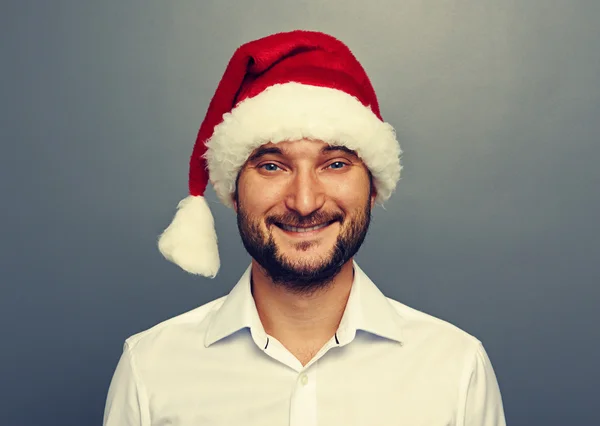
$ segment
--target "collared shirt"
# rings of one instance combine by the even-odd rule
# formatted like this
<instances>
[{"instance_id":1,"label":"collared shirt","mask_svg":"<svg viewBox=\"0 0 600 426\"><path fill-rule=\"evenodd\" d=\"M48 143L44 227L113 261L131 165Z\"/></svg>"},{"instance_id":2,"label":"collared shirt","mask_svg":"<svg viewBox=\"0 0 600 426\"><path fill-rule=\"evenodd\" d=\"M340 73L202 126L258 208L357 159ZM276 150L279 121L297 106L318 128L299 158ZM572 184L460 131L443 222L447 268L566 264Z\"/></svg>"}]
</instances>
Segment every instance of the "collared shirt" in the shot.
<instances>
[{"instance_id":1,"label":"collared shirt","mask_svg":"<svg viewBox=\"0 0 600 426\"><path fill-rule=\"evenodd\" d=\"M109 389L104 414L104 426L214 425L275 426L403 425L410 426L505 426L505 420L500 392L491 363L480 341L455 326L386 297L354 262L354 279L346 307L337 331L305 367L276 339L266 333L260 321L251 291L250 267L229 294L130 337L126 341Z\"/></svg>"}]
</instances>

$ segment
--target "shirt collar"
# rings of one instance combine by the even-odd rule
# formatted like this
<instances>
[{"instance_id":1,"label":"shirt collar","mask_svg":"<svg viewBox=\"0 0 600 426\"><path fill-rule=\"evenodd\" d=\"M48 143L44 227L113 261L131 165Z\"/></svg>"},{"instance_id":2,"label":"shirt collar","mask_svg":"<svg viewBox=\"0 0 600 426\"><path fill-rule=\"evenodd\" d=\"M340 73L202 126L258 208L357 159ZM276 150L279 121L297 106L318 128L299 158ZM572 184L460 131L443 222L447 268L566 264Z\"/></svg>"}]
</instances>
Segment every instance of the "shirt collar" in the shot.
<instances>
[{"instance_id":1,"label":"shirt collar","mask_svg":"<svg viewBox=\"0 0 600 426\"><path fill-rule=\"evenodd\" d=\"M221 306L215 313L210 324L209 324L205 338L205 347L208 347L214 343L244 328L249 328L254 341L260 347L265 347L267 342L267 335L261 322L258 313L251 291L251 264L246 270L238 282L227 296Z\"/></svg>"},{"instance_id":2,"label":"shirt collar","mask_svg":"<svg viewBox=\"0 0 600 426\"><path fill-rule=\"evenodd\" d=\"M354 261L354 280L345 310L336 334L336 338L342 346L349 343L354 339L357 329L389 339L403 344L402 329L403 319L377 287L359 267ZM244 328L249 328L253 339L258 346L264 348L267 343L267 335L261 323L251 291L251 266L249 266L236 285L225 299L220 308L215 312L207 331L204 342L206 347Z\"/></svg>"}]
</instances>

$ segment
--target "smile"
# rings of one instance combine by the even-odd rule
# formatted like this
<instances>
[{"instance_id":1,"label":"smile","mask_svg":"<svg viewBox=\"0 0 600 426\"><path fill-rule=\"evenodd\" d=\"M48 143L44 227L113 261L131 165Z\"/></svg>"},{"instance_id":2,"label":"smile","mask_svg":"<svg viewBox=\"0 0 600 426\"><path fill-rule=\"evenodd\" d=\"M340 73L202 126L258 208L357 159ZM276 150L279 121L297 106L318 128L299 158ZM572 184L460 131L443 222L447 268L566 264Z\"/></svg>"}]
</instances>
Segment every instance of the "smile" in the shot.
<instances>
[{"instance_id":1,"label":"smile","mask_svg":"<svg viewBox=\"0 0 600 426\"><path fill-rule=\"evenodd\" d=\"M322 229L330 225L333 222L328 222L326 223L310 227L296 227L283 224L277 224L280 228L286 231L290 232L301 233L305 233L314 231Z\"/></svg>"}]
</instances>

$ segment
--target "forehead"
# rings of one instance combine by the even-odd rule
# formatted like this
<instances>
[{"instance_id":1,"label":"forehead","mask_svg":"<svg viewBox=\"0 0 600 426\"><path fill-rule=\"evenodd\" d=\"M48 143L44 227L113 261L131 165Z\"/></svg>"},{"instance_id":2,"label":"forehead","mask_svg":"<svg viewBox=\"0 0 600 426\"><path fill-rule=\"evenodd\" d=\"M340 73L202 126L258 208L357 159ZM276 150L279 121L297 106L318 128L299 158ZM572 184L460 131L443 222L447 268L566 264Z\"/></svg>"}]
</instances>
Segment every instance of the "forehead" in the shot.
<instances>
[{"instance_id":1,"label":"forehead","mask_svg":"<svg viewBox=\"0 0 600 426\"><path fill-rule=\"evenodd\" d=\"M276 143L267 143L255 149L249 157L249 161L268 154L281 155L285 156L302 158L317 157L321 155L325 155L332 152L342 151L348 154L358 157L356 152L344 146L338 145L332 145L319 140L302 139L293 141L283 141Z\"/></svg>"}]
</instances>

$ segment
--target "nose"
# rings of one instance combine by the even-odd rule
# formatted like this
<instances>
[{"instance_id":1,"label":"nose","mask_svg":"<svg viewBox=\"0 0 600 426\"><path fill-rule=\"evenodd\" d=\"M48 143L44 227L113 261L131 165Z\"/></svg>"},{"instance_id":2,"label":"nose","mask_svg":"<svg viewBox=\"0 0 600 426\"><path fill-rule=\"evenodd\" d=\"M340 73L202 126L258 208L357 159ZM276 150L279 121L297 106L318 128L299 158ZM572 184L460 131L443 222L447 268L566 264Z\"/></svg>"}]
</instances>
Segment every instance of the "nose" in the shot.
<instances>
[{"instance_id":1,"label":"nose","mask_svg":"<svg viewBox=\"0 0 600 426\"><path fill-rule=\"evenodd\" d=\"M303 170L305 171L298 170L290 183L287 194L285 198L285 203L287 208L294 211L303 216L307 216L323 207L326 198L323 185L314 171Z\"/></svg>"}]
</instances>

